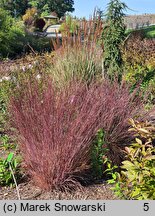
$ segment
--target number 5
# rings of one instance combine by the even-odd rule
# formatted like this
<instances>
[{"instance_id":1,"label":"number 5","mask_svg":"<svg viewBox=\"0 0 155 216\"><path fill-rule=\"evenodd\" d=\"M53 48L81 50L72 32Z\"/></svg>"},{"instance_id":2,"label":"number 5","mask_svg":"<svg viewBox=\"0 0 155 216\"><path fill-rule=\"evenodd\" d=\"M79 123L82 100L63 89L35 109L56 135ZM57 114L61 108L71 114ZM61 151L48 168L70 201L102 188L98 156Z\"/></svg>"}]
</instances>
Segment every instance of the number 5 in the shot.
<instances>
[{"instance_id":1,"label":"number 5","mask_svg":"<svg viewBox=\"0 0 155 216\"><path fill-rule=\"evenodd\" d=\"M148 211L149 209L149 203L144 203L143 211L144 209L144 211Z\"/></svg>"}]
</instances>

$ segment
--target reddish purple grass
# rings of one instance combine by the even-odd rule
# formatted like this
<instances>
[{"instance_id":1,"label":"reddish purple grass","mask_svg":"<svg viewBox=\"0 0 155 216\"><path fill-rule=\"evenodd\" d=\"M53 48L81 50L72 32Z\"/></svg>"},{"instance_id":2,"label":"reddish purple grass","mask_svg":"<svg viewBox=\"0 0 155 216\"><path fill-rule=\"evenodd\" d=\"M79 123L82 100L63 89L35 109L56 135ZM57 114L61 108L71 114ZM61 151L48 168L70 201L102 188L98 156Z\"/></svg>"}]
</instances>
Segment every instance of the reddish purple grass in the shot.
<instances>
[{"instance_id":1,"label":"reddish purple grass","mask_svg":"<svg viewBox=\"0 0 155 216\"><path fill-rule=\"evenodd\" d=\"M125 83L120 86L116 83L111 84L110 82L106 81L102 83L93 83L88 88L86 84L73 81L68 87L66 87L61 91L56 90L51 80L47 82L41 93L39 85L36 81L32 84L29 82L26 88L18 88L18 96L11 99L10 109L15 127L18 130L20 147L28 172L34 180L35 184L44 189L51 189L51 188L78 184L77 183L75 173L85 170L90 158L90 151L93 139L98 129L103 127L106 132L106 138L108 146L112 155L119 157L120 149L118 148L130 138L128 131L128 118L137 115L141 110L141 103L135 93L129 94L129 88Z\"/></svg>"}]
</instances>

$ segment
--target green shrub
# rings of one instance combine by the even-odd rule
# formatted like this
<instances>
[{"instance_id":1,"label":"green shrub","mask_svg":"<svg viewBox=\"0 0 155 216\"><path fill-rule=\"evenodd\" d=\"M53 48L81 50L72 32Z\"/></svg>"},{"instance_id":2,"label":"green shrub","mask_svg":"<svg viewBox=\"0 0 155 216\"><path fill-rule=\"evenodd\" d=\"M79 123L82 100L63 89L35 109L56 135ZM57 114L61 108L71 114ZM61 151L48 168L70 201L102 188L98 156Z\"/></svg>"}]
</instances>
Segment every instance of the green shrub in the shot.
<instances>
[{"instance_id":1,"label":"green shrub","mask_svg":"<svg viewBox=\"0 0 155 216\"><path fill-rule=\"evenodd\" d=\"M124 66L124 79L129 83L132 85L132 89L137 85L135 84L139 83L143 92L147 92L148 94L148 98L146 102L148 104L154 103L154 92L155 86L154 82L155 76L155 44L154 40L148 39L144 39L142 34L143 33L135 31L137 32L133 32L127 41L122 49L123 62Z\"/></svg>"},{"instance_id":2,"label":"green shrub","mask_svg":"<svg viewBox=\"0 0 155 216\"><path fill-rule=\"evenodd\" d=\"M131 124L133 128L130 129L130 131L134 131L136 134L136 138L134 143L132 143L130 147L126 147L125 149L126 155L126 160L121 163L123 164L121 167L121 173L116 173L116 178L112 180L109 181L109 183L116 183L115 187L113 189L116 193L118 195L125 199L134 199L138 200L149 199L155 200L155 147L153 147L153 143L152 143L155 138L155 127L146 122L147 123L141 123L130 120Z\"/></svg>"},{"instance_id":3,"label":"green shrub","mask_svg":"<svg viewBox=\"0 0 155 216\"><path fill-rule=\"evenodd\" d=\"M23 49L23 44L25 33L24 34L24 29L21 23L21 22L18 21L12 18L6 10L0 9L0 58L12 57L13 56L16 54L21 53Z\"/></svg>"},{"instance_id":4,"label":"green shrub","mask_svg":"<svg viewBox=\"0 0 155 216\"><path fill-rule=\"evenodd\" d=\"M7 11L0 9L0 59L7 58L13 58L21 56L23 54L32 52L35 53L40 52L51 51L50 43L50 39L48 38L37 37L25 32L25 28L23 22L19 20L17 20L11 17Z\"/></svg>"},{"instance_id":5,"label":"green shrub","mask_svg":"<svg viewBox=\"0 0 155 216\"><path fill-rule=\"evenodd\" d=\"M23 49L24 53L31 53L36 54L34 55L41 54L46 52L50 52L51 50L51 39L46 37L40 37L36 36L26 33L24 41L24 47Z\"/></svg>"},{"instance_id":6,"label":"green shrub","mask_svg":"<svg viewBox=\"0 0 155 216\"><path fill-rule=\"evenodd\" d=\"M151 67L144 66L136 64L134 66L130 65L132 66L127 67L127 70L125 75L124 78L127 82L131 84L131 89L133 89L138 85L136 84L140 84L140 90L145 94L143 95L147 95L145 102L147 105L150 104L154 104L155 94L154 95L155 89L155 81L154 83L155 77L155 68Z\"/></svg>"}]
</instances>

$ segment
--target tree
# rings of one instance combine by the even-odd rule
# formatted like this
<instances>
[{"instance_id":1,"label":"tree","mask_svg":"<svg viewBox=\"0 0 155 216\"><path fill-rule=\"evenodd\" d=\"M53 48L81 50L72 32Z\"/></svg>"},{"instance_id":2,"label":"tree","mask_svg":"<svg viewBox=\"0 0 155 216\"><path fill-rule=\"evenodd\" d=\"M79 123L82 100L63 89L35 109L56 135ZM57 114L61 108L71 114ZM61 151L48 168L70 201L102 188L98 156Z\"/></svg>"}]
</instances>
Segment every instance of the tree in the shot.
<instances>
[{"instance_id":1,"label":"tree","mask_svg":"<svg viewBox=\"0 0 155 216\"><path fill-rule=\"evenodd\" d=\"M35 8L37 8L38 13L43 16L49 14L50 10L48 3L51 1L49 0L50 1L46 0L29 0L29 6Z\"/></svg>"},{"instance_id":2,"label":"tree","mask_svg":"<svg viewBox=\"0 0 155 216\"><path fill-rule=\"evenodd\" d=\"M51 11L55 11L58 15L59 19L60 18L67 12L72 12L74 11L73 4L74 6L74 1L72 0L58 0L60 1L55 1L55 5L53 0L52 2L51 0L51 4L49 5L51 10Z\"/></svg>"},{"instance_id":3,"label":"tree","mask_svg":"<svg viewBox=\"0 0 155 216\"><path fill-rule=\"evenodd\" d=\"M74 11L73 4L74 6L74 1L72 0L30 0L29 3L32 6L37 8L40 12L41 13L45 13L45 11L50 12L56 12L59 18L60 18L67 12L72 12Z\"/></svg>"},{"instance_id":4,"label":"tree","mask_svg":"<svg viewBox=\"0 0 155 216\"><path fill-rule=\"evenodd\" d=\"M107 23L104 29L103 30L102 37L104 48L104 69L110 78L114 78L114 75L117 75L118 79L120 79L122 72L122 58L120 49L120 45L121 45L125 38L125 30L124 17L125 15L123 11L127 8L126 4L121 2L118 0L111 0L109 4L108 4L106 16L106 23Z\"/></svg>"},{"instance_id":5,"label":"tree","mask_svg":"<svg viewBox=\"0 0 155 216\"><path fill-rule=\"evenodd\" d=\"M101 19L99 20L103 19L104 13L102 12L104 11L99 8L97 8L96 11L96 15L97 19Z\"/></svg>"},{"instance_id":6,"label":"tree","mask_svg":"<svg viewBox=\"0 0 155 216\"><path fill-rule=\"evenodd\" d=\"M24 14L28 7L28 0L21 0L23 1L19 0L0 0L0 8L4 8L2 9L10 11L10 14L14 17L20 16Z\"/></svg>"},{"instance_id":7,"label":"tree","mask_svg":"<svg viewBox=\"0 0 155 216\"><path fill-rule=\"evenodd\" d=\"M74 10L73 6L74 4L74 0L0 0L0 8L10 11L12 16L15 17L24 15L26 11L29 7L35 7L39 10L40 14L44 15L51 12L56 12L59 18L61 18L67 12L73 12Z\"/></svg>"}]
</instances>

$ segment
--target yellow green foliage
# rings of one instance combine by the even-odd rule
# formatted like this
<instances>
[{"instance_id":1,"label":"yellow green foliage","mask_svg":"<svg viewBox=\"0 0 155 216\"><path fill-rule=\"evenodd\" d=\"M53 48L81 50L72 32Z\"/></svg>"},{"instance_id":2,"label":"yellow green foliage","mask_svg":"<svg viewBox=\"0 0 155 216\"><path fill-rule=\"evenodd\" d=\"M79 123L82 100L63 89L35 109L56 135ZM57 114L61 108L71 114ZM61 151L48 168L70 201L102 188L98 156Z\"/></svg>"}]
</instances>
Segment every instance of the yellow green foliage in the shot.
<instances>
[{"instance_id":1,"label":"yellow green foliage","mask_svg":"<svg viewBox=\"0 0 155 216\"><path fill-rule=\"evenodd\" d=\"M66 18L65 22L61 24L60 29L59 28L60 32L62 32L64 34L72 33L76 33L77 29L78 31L79 26L77 20L72 18L72 17L68 15Z\"/></svg>"},{"instance_id":2,"label":"yellow green foliage","mask_svg":"<svg viewBox=\"0 0 155 216\"><path fill-rule=\"evenodd\" d=\"M26 26L27 24L28 26L32 25L37 15L37 9L33 7L34 8L31 8L27 9L25 15L24 14L22 18Z\"/></svg>"},{"instance_id":3,"label":"yellow green foliage","mask_svg":"<svg viewBox=\"0 0 155 216\"><path fill-rule=\"evenodd\" d=\"M124 74L123 79L130 83L133 87L134 88L135 87L137 83L141 85L141 90L148 93L148 100L146 101L147 105L149 105L154 104L155 94L155 64L155 41L152 39L144 39L142 35L142 34L136 32L131 35L122 48L122 52L124 68Z\"/></svg>"},{"instance_id":4,"label":"yellow green foliage","mask_svg":"<svg viewBox=\"0 0 155 216\"><path fill-rule=\"evenodd\" d=\"M134 142L132 143L130 147L126 147L125 150L126 156L126 160L122 162L121 172L116 174L117 178L115 188L112 189L116 192L116 194L126 199L141 200L151 199L154 200L155 198L155 148L153 145L153 140L155 140L155 126L151 125L149 122L145 122L141 123L137 121L130 119L130 123L132 126L131 131L135 132L136 137Z\"/></svg>"},{"instance_id":5,"label":"yellow green foliage","mask_svg":"<svg viewBox=\"0 0 155 216\"><path fill-rule=\"evenodd\" d=\"M154 76L155 72L155 41L150 39L143 39L143 36L139 33L135 33L131 35L125 44L122 49L122 54L123 58L125 75L124 78L129 82L133 84L137 84L135 83L141 81L142 83L148 81Z\"/></svg>"}]
</instances>

